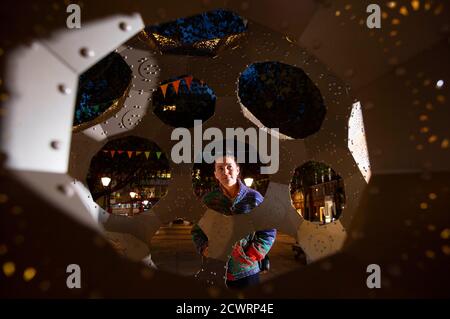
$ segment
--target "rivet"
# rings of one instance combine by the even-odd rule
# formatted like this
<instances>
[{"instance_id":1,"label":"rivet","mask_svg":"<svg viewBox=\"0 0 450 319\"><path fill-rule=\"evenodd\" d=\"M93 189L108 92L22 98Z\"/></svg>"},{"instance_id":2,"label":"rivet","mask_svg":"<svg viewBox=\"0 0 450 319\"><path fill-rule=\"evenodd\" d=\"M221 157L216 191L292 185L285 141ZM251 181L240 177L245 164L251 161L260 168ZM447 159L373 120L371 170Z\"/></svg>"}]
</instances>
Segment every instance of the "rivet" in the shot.
<instances>
[{"instance_id":1,"label":"rivet","mask_svg":"<svg viewBox=\"0 0 450 319\"><path fill-rule=\"evenodd\" d=\"M70 92L72 92L70 88L66 87L64 84L60 84L58 87L59 91L64 94L67 95L72 93Z\"/></svg>"},{"instance_id":2,"label":"rivet","mask_svg":"<svg viewBox=\"0 0 450 319\"><path fill-rule=\"evenodd\" d=\"M56 150L60 149L61 145L61 142L56 140L55 140L51 142L51 147Z\"/></svg>"},{"instance_id":3,"label":"rivet","mask_svg":"<svg viewBox=\"0 0 450 319\"><path fill-rule=\"evenodd\" d=\"M57 188L60 192L62 192L65 196L70 197L72 197L74 194L75 193L73 188L67 185L58 185Z\"/></svg>"},{"instance_id":4,"label":"rivet","mask_svg":"<svg viewBox=\"0 0 450 319\"><path fill-rule=\"evenodd\" d=\"M80 53L83 57L87 58L89 57L93 57L95 56L95 52L94 51L89 49L85 47L84 47L80 49Z\"/></svg>"},{"instance_id":5,"label":"rivet","mask_svg":"<svg viewBox=\"0 0 450 319\"><path fill-rule=\"evenodd\" d=\"M121 22L119 25L120 29L124 31L131 31L132 29L132 27L128 24L124 22Z\"/></svg>"}]
</instances>

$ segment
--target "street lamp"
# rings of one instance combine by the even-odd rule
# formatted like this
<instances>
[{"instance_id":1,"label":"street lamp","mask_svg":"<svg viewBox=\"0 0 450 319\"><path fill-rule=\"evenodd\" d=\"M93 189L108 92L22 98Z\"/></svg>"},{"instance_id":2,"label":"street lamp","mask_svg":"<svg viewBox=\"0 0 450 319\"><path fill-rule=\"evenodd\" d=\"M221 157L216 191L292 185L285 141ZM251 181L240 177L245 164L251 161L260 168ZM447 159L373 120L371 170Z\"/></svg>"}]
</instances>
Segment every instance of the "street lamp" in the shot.
<instances>
[{"instance_id":1,"label":"street lamp","mask_svg":"<svg viewBox=\"0 0 450 319\"><path fill-rule=\"evenodd\" d=\"M143 209L144 212L145 206L146 208L149 202L148 200L145 200L142 202L144 206Z\"/></svg>"},{"instance_id":2,"label":"street lamp","mask_svg":"<svg viewBox=\"0 0 450 319\"><path fill-rule=\"evenodd\" d=\"M251 186L253 183L254 179L250 177L247 178L246 179L245 177L244 182L247 187L251 187Z\"/></svg>"},{"instance_id":3,"label":"street lamp","mask_svg":"<svg viewBox=\"0 0 450 319\"><path fill-rule=\"evenodd\" d=\"M133 216L133 208L134 198L136 197L137 193L132 191L130 192L129 193L131 200L131 206L130 204L131 208L130 210L131 212L131 216Z\"/></svg>"},{"instance_id":4,"label":"street lamp","mask_svg":"<svg viewBox=\"0 0 450 319\"><path fill-rule=\"evenodd\" d=\"M111 179L110 177L106 177L106 176L101 178L101 182L104 187L106 192L107 192L104 197L104 206L107 212L108 211L109 213L109 199L110 193L108 187L110 185ZM107 201L107 197L108 195L108 199Z\"/></svg>"}]
</instances>

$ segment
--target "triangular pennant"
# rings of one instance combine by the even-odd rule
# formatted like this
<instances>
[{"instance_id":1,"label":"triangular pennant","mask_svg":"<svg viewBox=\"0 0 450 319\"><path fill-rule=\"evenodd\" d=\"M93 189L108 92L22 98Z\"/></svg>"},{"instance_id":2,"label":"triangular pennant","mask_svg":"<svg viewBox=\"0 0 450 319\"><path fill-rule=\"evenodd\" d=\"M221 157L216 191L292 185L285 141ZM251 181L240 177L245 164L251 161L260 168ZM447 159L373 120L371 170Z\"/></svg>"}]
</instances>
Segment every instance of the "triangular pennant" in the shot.
<instances>
[{"instance_id":1,"label":"triangular pennant","mask_svg":"<svg viewBox=\"0 0 450 319\"><path fill-rule=\"evenodd\" d=\"M131 158L133 153L133 151L127 151L128 157Z\"/></svg>"},{"instance_id":2,"label":"triangular pennant","mask_svg":"<svg viewBox=\"0 0 450 319\"><path fill-rule=\"evenodd\" d=\"M160 152L156 152L157 158L159 159L162 153Z\"/></svg>"},{"instance_id":3,"label":"triangular pennant","mask_svg":"<svg viewBox=\"0 0 450 319\"><path fill-rule=\"evenodd\" d=\"M103 150L103 153L108 153L110 151L106 150Z\"/></svg>"},{"instance_id":4,"label":"triangular pennant","mask_svg":"<svg viewBox=\"0 0 450 319\"><path fill-rule=\"evenodd\" d=\"M200 80L201 87L202 85L203 87L205 82L202 80Z\"/></svg>"},{"instance_id":5,"label":"triangular pennant","mask_svg":"<svg viewBox=\"0 0 450 319\"><path fill-rule=\"evenodd\" d=\"M123 153L125 151L121 150L117 150L117 152L119 155Z\"/></svg>"},{"instance_id":6,"label":"triangular pennant","mask_svg":"<svg viewBox=\"0 0 450 319\"><path fill-rule=\"evenodd\" d=\"M148 151L145 152L146 159L148 159L150 154L150 152Z\"/></svg>"},{"instance_id":7,"label":"triangular pennant","mask_svg":"<svg viewBox=\"0 0 450 319\"><path fill-rule=\"evenodd\" d=\"M163 84L165 85L161 85L160 87L162 91L164 98L165 98L166 93L168 84Z\"/></svg>"},{"instance_id":8,"label":"triangular pennant","mask_svg":"<svg viewBox=\"0 0 450 319\"><path fill-rule=\"evenodd\" d=\"M189 90L190 90L192 79L193 81L193 76L188 76L184 78L186 84Z\"/></svg>"},{"instance_id":9,"label":"triangular pennant","mask_svg":"<svg viewBox=\"0 0 450 319\"><path fill-rule=\"evenodd\" d=\"M115 150L111 150L110 152L111 154L112 159L113 158L115 154L116 151Z\"/></svg>"},{"instance_id":10,"label":"triangular pennant","mask_svg":"<svg viewBox=\"0 0 450 319\"><path fill-rule=\"evenodd\" d=\"M139 155L143 152L139 151L134 152L136 153L136 157L137 156Z\"/></svg>"},{"instance_id":11,"label":"triangular pennant","mask_svg":"<svg viewBox=\"0 0 450 319\"><path fill-rule=\"evenodd\" d=\"M176 94L178 94L179 85L181 80L177 80L173 82L172 83L172 84L174 88Z\"/></svg>"}]
</instances>

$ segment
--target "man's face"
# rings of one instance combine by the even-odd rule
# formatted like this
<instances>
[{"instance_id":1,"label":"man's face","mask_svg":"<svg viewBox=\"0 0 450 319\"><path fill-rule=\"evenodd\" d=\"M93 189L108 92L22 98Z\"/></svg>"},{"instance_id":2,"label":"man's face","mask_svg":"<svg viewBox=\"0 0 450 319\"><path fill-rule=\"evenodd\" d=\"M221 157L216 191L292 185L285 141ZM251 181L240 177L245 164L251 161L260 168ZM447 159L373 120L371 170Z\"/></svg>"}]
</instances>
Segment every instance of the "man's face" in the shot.
<instances>
[{"instance_id":1,"label":"man's face","mask_svg":"<svg viewBox=\"0 0 450 319\"><path fill-rule=\"evenodd\" d=\"M240 171L233 157L225 157L216 159L215 164L215 169L214 174L216 178L222 186L230 187L237 183L237 179Z\"/></svg>"}]
</instances>

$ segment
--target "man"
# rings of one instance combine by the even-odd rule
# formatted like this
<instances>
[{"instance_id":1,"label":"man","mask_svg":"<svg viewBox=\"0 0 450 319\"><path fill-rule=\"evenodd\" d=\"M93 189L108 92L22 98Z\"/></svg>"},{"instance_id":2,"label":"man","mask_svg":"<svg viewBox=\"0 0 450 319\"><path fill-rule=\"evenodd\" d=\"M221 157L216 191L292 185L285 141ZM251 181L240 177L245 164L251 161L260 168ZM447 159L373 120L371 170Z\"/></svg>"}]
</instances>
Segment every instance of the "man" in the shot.
<instances>
[{"instance_id":1,"label":"man","mask_svg":"<svg viewBox=\"0 0 450 319\"><path fill-rule=\"evenodd\" d=\"M203 201L208 207L226 215L243 214L248 213L262 202L263 198L261 194L243 184L239 178L240 169L233 155L227 155L216 158L215 165L214 175L219 184L218 188L204 196ZM243 238L234 245L229 259L227 263L226 278L226 283L229 288L234 289L239 289L259 283L259 274L260 270L258 261L262 260L272 247L276 236L276 229L269 229L271 230L258 231ZM198 252L206 258L208 255L208 238L197 224L192 229L191 233Z\"/></svg>"}]
</instances>

